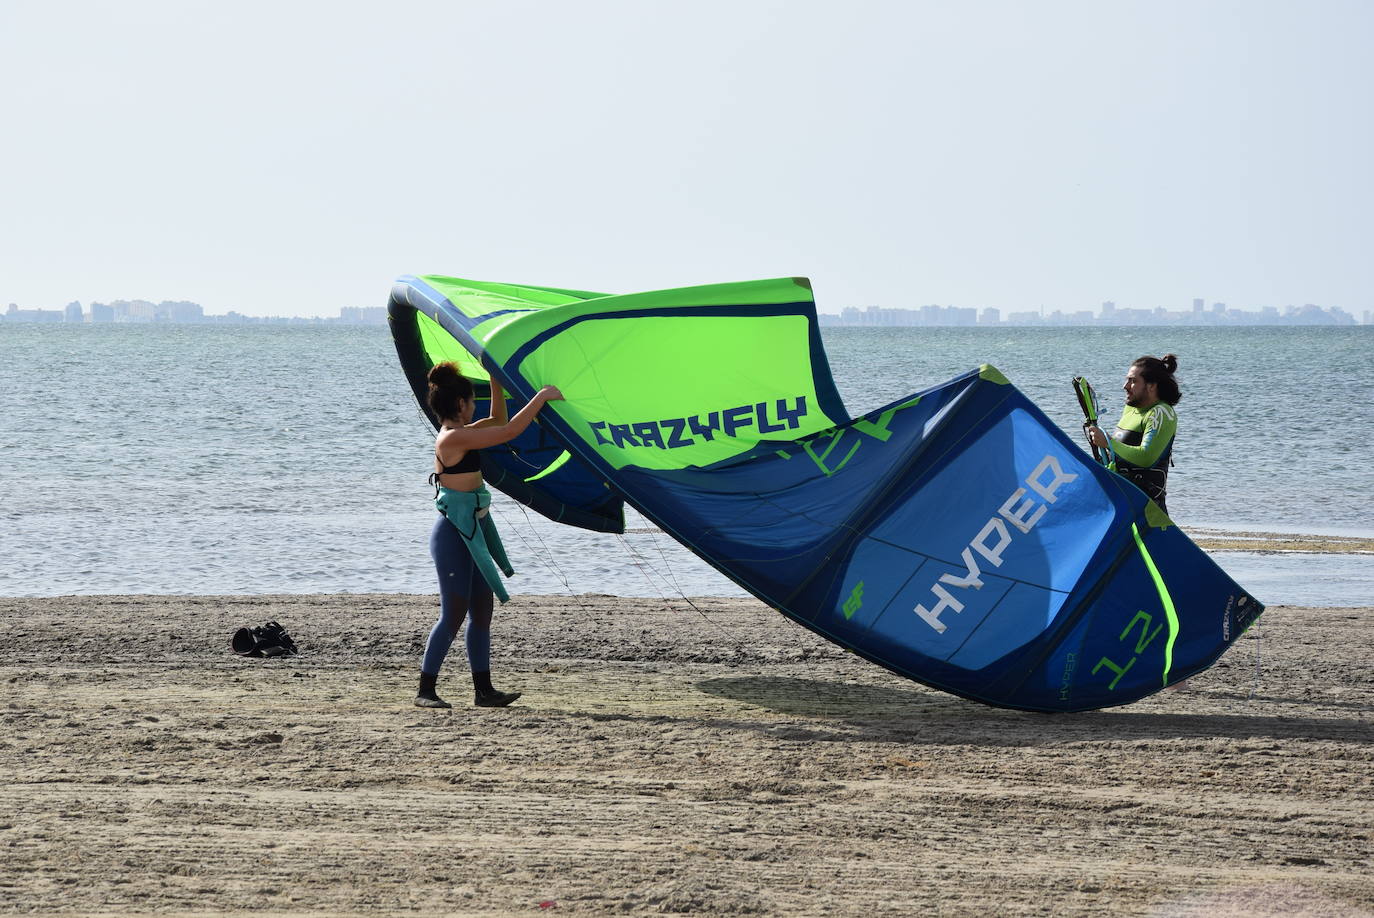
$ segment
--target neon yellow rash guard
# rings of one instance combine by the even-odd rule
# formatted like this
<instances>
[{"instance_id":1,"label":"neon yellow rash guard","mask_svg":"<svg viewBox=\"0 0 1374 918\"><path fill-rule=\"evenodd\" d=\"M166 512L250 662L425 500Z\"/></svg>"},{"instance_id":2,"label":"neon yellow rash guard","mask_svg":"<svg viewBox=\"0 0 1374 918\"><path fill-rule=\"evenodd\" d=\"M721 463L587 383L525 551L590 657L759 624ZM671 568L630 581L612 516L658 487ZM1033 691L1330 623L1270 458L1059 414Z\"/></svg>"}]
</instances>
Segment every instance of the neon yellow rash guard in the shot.
<instances>
[{"instance_id":1,"label":"neon yellow rash guard","mask_svg":"<svg viewBox=\"0 0 1374 918\"><path fill-rule=\"evenodd\" d=\"M1117 471L1140 488L1164 509L1167 490L1167 475L1177 428L1177 414L1174 407L1161 401L1144 410L1127 405L1109 442L1110 447L1115 458Z\"/></svg>"},{"instance_id":2,"label":"neon yellow rash guard","mask_svg":"<svg viewBox=\"0 0 1374 918\"><path fill-rule=\"evenodd\" d=\"M1146 411L1130 405L1126 406L1112 438L1111 447L1115 456L1137 467L1146 468L1155 466L1170 453L1177 428L1177 414L1175 408L1163 402L1157 402Z\"/></svg>"}]
</instances>

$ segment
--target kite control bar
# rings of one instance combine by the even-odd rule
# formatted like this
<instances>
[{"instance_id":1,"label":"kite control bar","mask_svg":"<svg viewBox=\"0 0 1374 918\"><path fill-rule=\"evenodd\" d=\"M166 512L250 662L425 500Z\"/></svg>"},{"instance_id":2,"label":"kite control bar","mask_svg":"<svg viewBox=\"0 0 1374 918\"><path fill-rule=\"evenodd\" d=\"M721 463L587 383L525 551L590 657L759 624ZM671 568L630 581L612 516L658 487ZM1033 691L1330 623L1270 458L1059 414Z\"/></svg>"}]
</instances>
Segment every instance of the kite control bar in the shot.
<instances>
[{"instance_id":1,"label":"kite control bar","mask_svg":"<svg viewBox=\"0 0 1374 918\"><path fill-rule=\"evenodd\" d=\"M1095 391L1089 382L1083 377L1073 377L1073 384L1074 391L1085 418L1082 424L1086 436L1089 428L1098 425L1099 411L1099 403ZM1110 451L1104 451L1088 437L1088 441L1094 459L1109 469L1112 465Z\"/></svg>"}]
</instances>

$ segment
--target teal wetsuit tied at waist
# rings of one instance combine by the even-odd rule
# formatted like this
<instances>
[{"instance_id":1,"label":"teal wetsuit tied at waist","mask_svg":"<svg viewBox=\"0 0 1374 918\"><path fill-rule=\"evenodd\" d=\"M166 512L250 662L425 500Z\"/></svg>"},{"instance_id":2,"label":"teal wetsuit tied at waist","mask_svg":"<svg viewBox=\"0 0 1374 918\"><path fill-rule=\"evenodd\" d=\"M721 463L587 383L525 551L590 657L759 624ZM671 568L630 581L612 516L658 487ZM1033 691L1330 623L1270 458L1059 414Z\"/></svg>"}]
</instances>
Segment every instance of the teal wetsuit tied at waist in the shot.
<instances>
[{"instance_id":1,"label":"teal wetsuit tied at waist","mask_svg":"<svg viewBox=\"0 0 1374 918\"><path fill-rule=\"evenodd\" d=\"M503 603L509 601L509 595L503 584L497 569L507 577L513 576L513 571L496 527L489 514L478 516L479 511L489 508L492 495L484 485L473 491L461 491L439 486L435 501L436 508L456 528L478 569L496 597Z\"/></svg>"}]
</instances>

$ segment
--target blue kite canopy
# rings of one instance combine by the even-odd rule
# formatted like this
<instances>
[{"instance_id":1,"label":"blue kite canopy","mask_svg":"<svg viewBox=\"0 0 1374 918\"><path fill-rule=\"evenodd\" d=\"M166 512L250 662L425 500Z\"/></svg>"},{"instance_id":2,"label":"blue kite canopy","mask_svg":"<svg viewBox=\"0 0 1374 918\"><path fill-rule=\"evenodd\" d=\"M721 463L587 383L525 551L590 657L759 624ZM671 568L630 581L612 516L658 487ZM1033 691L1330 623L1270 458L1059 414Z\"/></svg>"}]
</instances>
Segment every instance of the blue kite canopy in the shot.
<instances>
[{"instance_id":1,"label":"blue kite canopy","mask_svg":"<svg viewBox=\"0 0 1374 918\"><path fill-rule=\"evenodd\" d=\"M849 418L835 389L821 343L809 283L792 278L618 296L429 276L403 278L394 286L389 310L398 355L423 407L427 369L440 360L457 359L485 396L487 378L495 378L518 400L552 382L565 392L509 449L483 450L483 474L491 484L553 519L601 531L622 531L624 500L735 582L791 619L878 664L933 687L993 705L1040 711L1078 711L1132 702L1209 667L1263 610L1140 491L1096 463L994 368L986 366L857 418Z\"/></svg>"}]
</instances>

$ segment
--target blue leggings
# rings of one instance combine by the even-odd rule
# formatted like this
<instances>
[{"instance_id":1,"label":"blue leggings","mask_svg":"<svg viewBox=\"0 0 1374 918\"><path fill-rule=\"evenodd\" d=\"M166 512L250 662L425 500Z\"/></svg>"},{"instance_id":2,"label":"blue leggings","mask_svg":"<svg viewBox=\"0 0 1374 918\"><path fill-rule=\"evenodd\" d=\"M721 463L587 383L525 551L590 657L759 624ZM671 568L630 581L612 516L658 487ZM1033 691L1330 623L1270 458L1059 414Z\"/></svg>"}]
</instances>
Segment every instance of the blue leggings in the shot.
<instances>
[{"instance_id":1,"label":"blue leggings","mask_svg":"<svg viewBox=\"0 0 1374 918\"><path fill-rule=\"evenodd\" d=\"M422 674L436 676L465 617L468 621L465 636L466 649L470 669L473 673L490 671L490 635L493 607L493 593L476 566L458 531L448 519L441 515L436 522L430 537L430 551L436 567L440 592L440 615L430 632L421 667Z\"/></svg>"}]
</instances>

